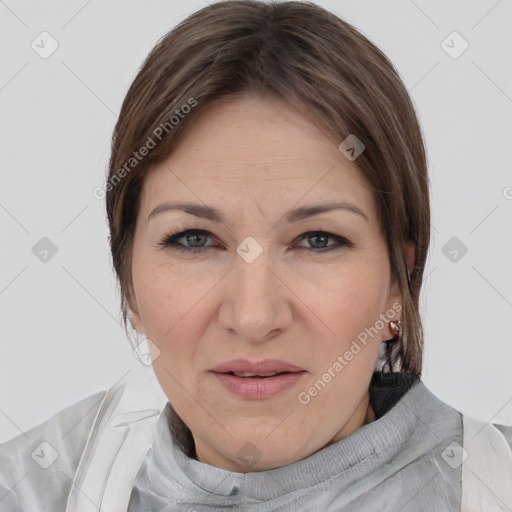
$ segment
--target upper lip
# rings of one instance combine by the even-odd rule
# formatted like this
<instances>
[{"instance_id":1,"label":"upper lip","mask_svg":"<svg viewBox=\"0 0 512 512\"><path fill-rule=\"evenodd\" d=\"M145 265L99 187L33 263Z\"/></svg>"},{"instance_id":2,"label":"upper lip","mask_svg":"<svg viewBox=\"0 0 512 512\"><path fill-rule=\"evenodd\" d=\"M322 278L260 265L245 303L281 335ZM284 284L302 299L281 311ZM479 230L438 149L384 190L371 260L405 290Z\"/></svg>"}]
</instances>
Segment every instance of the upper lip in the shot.
<instances>
[{"instance_id":1,"label":"upper lip","mask_svg":"<svg viewBox=\"0 0 512 512\"><path fill-rule=\"evenodd\" d=\"M270 373L295 372L304 371L304 369L281 360L274 359L270 359L254 362L242 359L237 359L221 363L210 370L213 372L219 373L240 372L254 373L257 374Z\"/></svg>"}]
</instances>

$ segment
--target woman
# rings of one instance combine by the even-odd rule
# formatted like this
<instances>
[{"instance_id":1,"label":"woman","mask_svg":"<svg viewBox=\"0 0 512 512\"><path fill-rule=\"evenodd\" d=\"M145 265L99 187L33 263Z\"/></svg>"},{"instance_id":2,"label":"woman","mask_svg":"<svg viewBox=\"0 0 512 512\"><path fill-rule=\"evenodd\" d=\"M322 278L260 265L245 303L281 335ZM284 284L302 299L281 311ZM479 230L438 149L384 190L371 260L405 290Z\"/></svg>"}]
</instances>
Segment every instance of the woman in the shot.
<instances>
[{"instance_id":1,"label":"woman","mask_svg":"<svg viewBox=\"0 0 512 512\"><path fill-rule=\"evenodd\" d=\"M159 41L140 70L125 98L114 134L108 181L98 194L105 193L113 261L122 294L122 311L142 340L133 346L144 364L104 392L85 399L1 447L0 510L134 511L273 510L512 511L512 427L478 423L438 400L421 382L422 330L418 304L430 233L429 193L425 153L421 132L408 93L389 60L353 27L316 5L296 2L225 1L200 9Z\"/></svg>"}]
</instances>

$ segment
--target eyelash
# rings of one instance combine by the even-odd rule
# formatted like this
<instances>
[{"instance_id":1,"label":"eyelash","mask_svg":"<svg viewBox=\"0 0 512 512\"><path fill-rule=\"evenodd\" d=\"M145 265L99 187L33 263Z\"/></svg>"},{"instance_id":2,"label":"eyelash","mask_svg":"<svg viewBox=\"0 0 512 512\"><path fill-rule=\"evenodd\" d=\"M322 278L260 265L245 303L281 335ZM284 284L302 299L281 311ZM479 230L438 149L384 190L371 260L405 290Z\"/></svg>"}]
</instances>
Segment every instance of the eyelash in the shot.
<instances>
[{"instance_id":1,"label":"eyelash","mask_svg":"<svg viewBox=\"0 0 512 512\"><path fill-rule=\"evenodd\" d=\"M204 234L212 237L212 234L206 230L194 229L188 229L177 233L170 233L165 236L158 245L159 247L168 248L175 250L192 254L203 252L207 249L216 246L206 246L195 248L188 247L178 243L175 241L184 237L188 234ZM321 248L316 248L300 247L300 249L304 249L319 253L328 252L335 249L340 249L344 247L351 248L355 247L350 241L344 238L325 231L309 231L297 237L300 242L310 235L327 235L327 237L337 241L338 245L334 244Z\"/></svg>"}]
</instances>

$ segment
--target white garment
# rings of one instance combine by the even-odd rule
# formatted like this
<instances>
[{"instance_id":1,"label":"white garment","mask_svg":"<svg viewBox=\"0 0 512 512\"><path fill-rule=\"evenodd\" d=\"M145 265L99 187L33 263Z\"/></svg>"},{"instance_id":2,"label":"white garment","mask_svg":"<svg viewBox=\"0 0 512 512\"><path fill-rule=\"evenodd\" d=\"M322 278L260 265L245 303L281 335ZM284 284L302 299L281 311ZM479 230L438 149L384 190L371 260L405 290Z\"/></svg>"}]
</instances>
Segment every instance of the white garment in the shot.
<instances>
[{"instance_id":1,"label":"white garment","mask_svg":"<svg viewBox=\"0 0 512 512\"><path fill-rule=\"evenodd\" d=\"M461 512L512 512L512 452L502 433L493 425L463 416L463 459L467 459L462 463L462 495Z\"/></svg>"},{"instance_id":2,"label":"white garment","mask_svg":"<svg viewBox=\"0 0 512 512\"><path fill-rule=\"evenodd\" d=\"M119 382L108 390L99 408L75 476L65 512L98 512L98 510L112 512L126 512L135 478L152 443L152 431L168 399L160 387L152 369L133 370Z\"/></svg>"}]
</instances>

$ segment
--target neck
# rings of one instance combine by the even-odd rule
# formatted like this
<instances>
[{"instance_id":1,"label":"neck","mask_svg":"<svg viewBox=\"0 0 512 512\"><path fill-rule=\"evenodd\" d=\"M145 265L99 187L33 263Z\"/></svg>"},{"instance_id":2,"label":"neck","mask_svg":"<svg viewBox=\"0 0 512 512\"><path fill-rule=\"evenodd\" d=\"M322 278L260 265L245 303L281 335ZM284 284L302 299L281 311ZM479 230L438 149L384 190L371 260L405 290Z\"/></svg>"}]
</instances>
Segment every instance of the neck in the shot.
<instances>
[{"instance_id":1,"label":"neck","mask_svg":"<svg viewBox=\"0 0 512 512\"><path fill-rule=\"evenodd\" d=\"M374 410L370 403L370 398L369 391L367 391L354 413L344 427L338 431L329 444L332 444L350 435L360 428L369 423L375 421L376 417Z\"/></svg>"}]
</instances>

